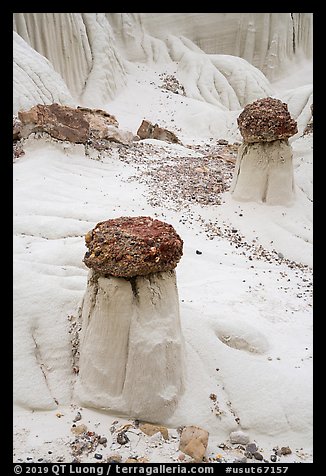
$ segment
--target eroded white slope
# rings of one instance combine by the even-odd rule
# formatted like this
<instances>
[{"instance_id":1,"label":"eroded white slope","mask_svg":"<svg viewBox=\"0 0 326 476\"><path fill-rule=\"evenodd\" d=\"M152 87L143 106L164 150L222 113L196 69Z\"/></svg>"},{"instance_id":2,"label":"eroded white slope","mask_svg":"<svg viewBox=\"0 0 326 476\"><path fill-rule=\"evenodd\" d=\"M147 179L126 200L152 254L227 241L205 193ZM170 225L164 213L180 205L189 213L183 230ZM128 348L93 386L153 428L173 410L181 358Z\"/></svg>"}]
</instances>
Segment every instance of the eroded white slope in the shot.
<instances>
[{"instance_id":1,"label":"eroded white slope","mask_svg":"<svg viewBox=\"0 0 326 476\"><path fill-rule=\"evenodd\" d=\"M250 102L256 99L267 96L272 94L272 88L263 73L246 61L238 57L225 55L208 55L187 38L182 37L180 38L170 35L167 40L169 51L171 57L177 65L177 77L185 88L186 96L216 105L221 105L230 110L240 109Z\"/></svg>"},{"instance_id":2,"label":"eroded white slope","mask_svg":"<svg viewBox=\"0 0 326 476\"><path fill-rule=\"evenodd\" d=\"M70 91L76 98L80 96L92 67L92 52L89 43L85 26L81 14L77 13L14 13L13 17L14 23L14 30L35 50L50 61L55 69L64 79Z\"/></svg>"},{"instance_id":3,"label":"eroded white slope","mask_svg":"<svg viewBox=\"0 0 326 476\"><path fill-rule=\"evenodd\" d=\"M17 33L13 32L13 110L14 114L23 109L28 109L38 103L45 104L50 104L56 102L61 104L74 105L73 99L61 76L54 70L50 62L30 47Z\"/></svg>"},{"instance_id":4,"label":"eroded white slope","mask_svg":"<svg viewBox=\"0 0 326 476\"><path fill-rule=\"evenodd\" d=\"M149 42L148 36L165 42L168 35L173 35L177 37L186 37L208 54L222 54L238 56L245 59L265 73L270 80L284 73L286 67L293 58L300 55L308 58L312 58L312 13L162 13L106 13L109 20L118 36L119 44L122 48L128 49L129 59L137 61L147 59ZM147 47L143 48L145 42Z\"/></svg>"},{"instance_id":5,"label":"eroded white slope","mask_svg":"<svg viewBox=\"0 0 326 476\"><path fill-rule=\"evenodd\" d=\"M311 58L311 14L198 14L160 14L158 23L158 16L153 14L108 13L14 13L14 29L37 51L50 60L55 70L61 74L74 98L86 106L97 107L115 97L125 86L125 61L142 62L150 65L175 64L178 78L184 85L187 96L232 110L240 109L253 100L273 94L273 89L262 72L266 73L268 77L274 79L285 73L287 67L298 58Z\"/></svg>"},{"instance_id":6,"label":"eroded white slope","mask_svg":"<svg viewBox=\"0 0 326 476\"><path fill-rule=\"evenodd\" d=\"M33 48L50 61L55 69L64 79L74 99L93 107L97 107L105 100L111 99L124 84L124 68L122 59L117 54L111 27L104 14L96 13L14 13L14 30Z\"/></svg>"}]
</instances>

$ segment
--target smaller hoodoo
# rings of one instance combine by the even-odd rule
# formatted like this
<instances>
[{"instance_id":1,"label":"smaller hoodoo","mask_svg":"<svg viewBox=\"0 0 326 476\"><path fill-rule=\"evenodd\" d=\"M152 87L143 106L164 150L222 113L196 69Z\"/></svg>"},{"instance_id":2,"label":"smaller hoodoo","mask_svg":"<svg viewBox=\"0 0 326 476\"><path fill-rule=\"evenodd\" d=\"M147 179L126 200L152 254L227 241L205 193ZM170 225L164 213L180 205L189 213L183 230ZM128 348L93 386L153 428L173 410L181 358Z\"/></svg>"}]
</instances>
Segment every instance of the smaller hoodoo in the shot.
<instances>
[{"instance_id":1,"label":"smaller hoodoo","mask_svg":"<svg viewBox=\"0 0 326 476\"><path fill-rule=\"evenodd\" d=\"M291 118L287 105L280 100L268 97L256 101L246 106L237 119L240 132L243 138L243 142L239 149L231 190L233 198L240 201L248 201L265 202L271 205L290 205L294 197L294 181L292 157L292 149L287 139L298 132L296 121Z\"/></svg>"}]
</instances>

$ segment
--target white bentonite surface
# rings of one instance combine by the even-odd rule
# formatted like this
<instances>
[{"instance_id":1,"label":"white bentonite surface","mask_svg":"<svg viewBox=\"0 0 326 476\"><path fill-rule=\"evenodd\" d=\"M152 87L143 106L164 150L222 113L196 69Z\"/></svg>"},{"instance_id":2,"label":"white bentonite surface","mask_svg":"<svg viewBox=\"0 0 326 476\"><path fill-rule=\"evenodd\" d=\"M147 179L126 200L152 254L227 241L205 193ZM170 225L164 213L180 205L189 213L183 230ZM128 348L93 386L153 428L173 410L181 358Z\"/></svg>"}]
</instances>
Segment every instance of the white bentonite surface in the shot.
<instances>
[{"instance_id":1,"label":"white bentonite surface","mask_svg":"<svg viewBox=\"0 0 326 476\"><path fill-rule=\"evenodd\" d=\"M85 156L84 146L58 142L45 137L31 136L22 144L25 154L13 163L14 247L14 462L28 458L70 462L72 458L68 443L74 439L71 429L77 410L83 415L80 422L108 439L107 446L98 449L104 458L115 453L121 454L123 461L132 455L144 456L151 462L177 461L178 455L178 426L197 425L210 432L207 457L219 455L226 461L234 461L242 452L229 442L230 431L246 431L268 461L275 446L290 446L292 454L277 459L282 462L312 462L312 207L313 193L312 172L313 134L302 136L302 131L311 117L310 105L312 101L311 63L302 60L301 76L285 73L277 83L257 82L260 72L243 60L226 55L206 55L190 69L185 69L199 53L192 47L182 61L139 62L121 61L118 92L111 101L109 93L103 95L101 107L117 117L121 129L136 133L143 118L174 131L184 145L203 144L223 138L231 143L242 141L235 122L246 100L235 67L242 64L251 89L246 93L252 101L251 91L264 91L289 103L289 110L298 121L299 133L289 141L293 149L294 183L294 202L289 206L235 201L229 191L223 193L221 205L189 204L189 210L171 210L157 195L160 206L151 206L147 199L151 185L128 179L136 174L137 168L119 159L120 148L112 148L109 154ZM147 215L171 223L184 241L184 254L176 269L180 309L180 317L185 346L185 390L173 415L166 418L159 413L149 420L168 426L171 438L166 442L158 436L148 437L137 430L127 431L130 441L126 446L118 445L110 427L128 423L126 417L98 408L86 408L76 401L74 393L77 376L73 369L71 323L75 320L86 289L88 270L82 261L85 252L84 235L101 221L113 217ZM229 229L236 229L251 247L259 245L285 259L268 261L237 247L222 235L209 239L199 220L191 219L191 214ZM225 72L233 76L223 91L230 95L218 103L216 92L208 99L205 95L211 86L197 80L208 67L217 82L214 63L222 70L224 61ZM201 157L201 153L180 145L172 145L153 140L143 142L152 144L161 161L183 156ZM162 74L174 74L180 81L188 70L189 97L162 89ZM106 53L98 45L93 81L104 85L99 65ZM81 461L96 462L93 455L82 455ZM153 376L149 376L146 393L150 397ZM173 39L175 55L184 48ZM98 106L101 98L98 90L93 99ZM94 33L96 21L87 16ZM224 81L219 74L218 84L223 88ZM232 450L218 447L225 442ZM116 44L122 49L123 35ZM85 98L94 91L88 86ZM102 36L110 34L103 26ZM116 22L110 35L119 28Z\"/></svg>"}]
</instances>

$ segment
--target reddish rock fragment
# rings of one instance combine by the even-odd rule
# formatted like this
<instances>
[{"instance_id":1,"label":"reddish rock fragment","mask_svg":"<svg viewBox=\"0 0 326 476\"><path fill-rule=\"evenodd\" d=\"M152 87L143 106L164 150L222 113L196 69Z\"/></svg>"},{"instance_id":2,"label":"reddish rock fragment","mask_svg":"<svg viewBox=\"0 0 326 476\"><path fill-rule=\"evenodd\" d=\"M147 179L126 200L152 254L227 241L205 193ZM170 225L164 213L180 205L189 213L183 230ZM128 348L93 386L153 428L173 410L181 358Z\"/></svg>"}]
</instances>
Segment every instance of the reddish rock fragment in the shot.
<instances>
[{"instance_id":1,"label":"reddish rock fragment","mask_svg":"<svg viewBox=\"0 0 326 476\"><path fill-rule=\"evenodd\" d=\"M144 216L138 217L122 217L101 222L96 225L94 229L87 233L85 237L86 245L89 251L85 253L84 264L102 276L110 275L117 277L126 277L143 276L153 273L168 271L174 269L182 256L183 242L172 226L164 222Z\"/></svg>"},{"instance_id":2,"label":"reddish rock fragment","mask_svg":"<svg viewBox=\"0 0 326 476\"><path fill-rule=\"evenodd\" d=\"M156 124L154 125L150 122L146 120L143 120L136 134L142 139L146 139L150 138L174 143L180 143L180 142L176 135L172 132L166 129L160 127Z\"/></svg>"}]
</instances>

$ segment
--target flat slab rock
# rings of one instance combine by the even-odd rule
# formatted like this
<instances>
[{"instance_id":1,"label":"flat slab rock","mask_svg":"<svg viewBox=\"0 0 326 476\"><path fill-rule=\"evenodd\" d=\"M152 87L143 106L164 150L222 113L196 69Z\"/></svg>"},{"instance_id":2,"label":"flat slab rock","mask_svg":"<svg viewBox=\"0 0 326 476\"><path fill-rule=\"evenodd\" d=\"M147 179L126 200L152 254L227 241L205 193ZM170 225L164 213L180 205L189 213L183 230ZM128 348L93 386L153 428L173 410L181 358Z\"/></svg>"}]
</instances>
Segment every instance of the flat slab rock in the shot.
<instances>
[{"instance_id":1,"label":"flat slab rock","mask_svg":"<svg viewBox=\"0 0 326 476\"><path fill-rule=\"evenodd\" d=\"M23 136L27 136L33 132L45 132L57 139L64 141L66 140L75 143L85 143L89 136L89 132L90 126L84 116L84 113L77 109L70 107L60 105L56 103L49 105L38 104L27 111L18 111L18 117L24 130Z\"/></svg>"},{"instance_id":2,"label":"flat slab rock","mask_svg":"<svg viewBox=\"0 0 326 476\"><path fill-rule=\"evenodd\" d=\"M128 131L120 130L118 120L112 115L101 109L92 109L84 107L79 107L75 108L54 103L49 105L39 104L26 111L18 111L18 118L14 115L13 130L13 140L23 137L28 137L29 134L36 132L45 132L55 139L75 143L86 143L96 145L98 141L105 140L116 142L125 145L129 145L135 138L134 134Z\"/></svg>"},{"instance_id":3,"label":"flat slab rock","mask_svg":"<svg viewBox=\"0 0 326 476\"><path fill-rule=\"evenodd\" d=\"M251 143L254 142L268 142L283 139L287 139L298 132L296 121L291 116L288 110L288 106L280 100L269 97L254 101L246 106L239 116L237 120L240 132L245 142Z\"/></svg>"},{"instance_id":4,"label":"flat slab rock","mask_svg":"<svg viewBox=\"0 0 326 476\"><path fill-rule=\"evenodd\" d=\"M122 217L101 222L96 225L94 229L86 233L85 240L88 249L83 260L86 266L103 276L128 277L143 276L154 273L172 270L176 267L183 253L183 241L170 224L144 216L138 217Z\"/></svg>"}]
</instances>

